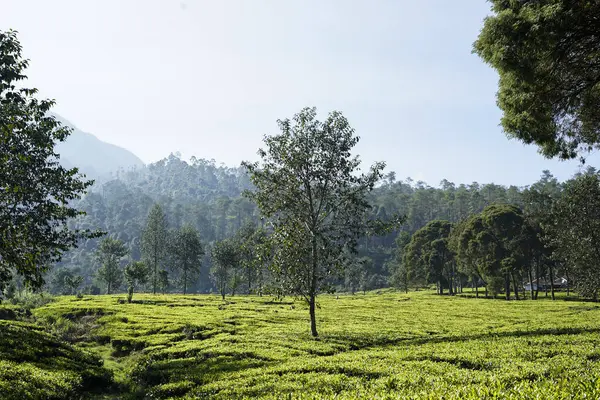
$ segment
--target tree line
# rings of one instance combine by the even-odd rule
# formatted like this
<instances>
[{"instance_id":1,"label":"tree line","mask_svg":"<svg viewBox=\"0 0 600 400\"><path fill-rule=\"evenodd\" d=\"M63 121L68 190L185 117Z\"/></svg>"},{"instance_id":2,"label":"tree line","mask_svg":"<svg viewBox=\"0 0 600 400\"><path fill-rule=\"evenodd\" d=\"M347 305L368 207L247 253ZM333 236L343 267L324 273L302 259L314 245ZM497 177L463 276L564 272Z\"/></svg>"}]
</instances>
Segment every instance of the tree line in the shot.
<instances>
[{"instance_id":1,"label":"tree line","mask_svg":"<svg viewBox=\"0 0 600 400\"><path fill-rule=\"evenodd\" d=\"M591 167L561 185L546 171L540 181L521 192L521 206L498 203L487 206L480 212L458 221L438 220L431 221L411 235L407 231L398 236L392 265L394 272L391 280L395 286L404 289L435 284L438 292L442 295L446 289L450 295L462 292L464 286L472 286L479 297L479 287L485 290L485 296L503 293L506 299L527 294L530 299L537 299L542 281L549 290L553 299L556 277L566 277L566 290L576 289L579 295L596 300L600 289L599 237L597 232L600 222L600 179L597 171ZM524 287L528 287L528 293L524 293Z\"/></svg>"}]
</instances>

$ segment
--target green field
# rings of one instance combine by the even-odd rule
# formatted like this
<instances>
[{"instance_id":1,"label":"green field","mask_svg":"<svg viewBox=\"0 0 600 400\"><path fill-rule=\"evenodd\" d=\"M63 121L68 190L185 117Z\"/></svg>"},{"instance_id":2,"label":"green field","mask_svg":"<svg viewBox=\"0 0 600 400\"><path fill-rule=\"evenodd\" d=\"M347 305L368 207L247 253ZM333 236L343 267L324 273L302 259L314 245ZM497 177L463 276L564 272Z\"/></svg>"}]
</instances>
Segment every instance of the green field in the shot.
<instances>
[{"instance_id":1,"label":"green field","mask_svg":"<svg viewBox=\"0 0 600 400\"><path fill-rule=\"evenodd\" d=\"M65 297L32 311L36 326L43 326L48 335L24 322L0 321L0 389L8 399L13 390L16 398L75 398L79 395L95 398L201 398L220 399L253 398L301 399L406 398L455 399L528 398L551 399L600 398L600 308L596 304L570 301L505 301L441 296L419 292L405 295L393 293L359 295L321 296L318 318L321 337L316 340L309 336L308 313L303 303L288 298L279 302L267 297L235 297L224 303L216 296L197 295L137 296L138 304L119 304L123 296ZM98 358L104 358L104 368L99 367Z\"/></svg>"}]
</instances>

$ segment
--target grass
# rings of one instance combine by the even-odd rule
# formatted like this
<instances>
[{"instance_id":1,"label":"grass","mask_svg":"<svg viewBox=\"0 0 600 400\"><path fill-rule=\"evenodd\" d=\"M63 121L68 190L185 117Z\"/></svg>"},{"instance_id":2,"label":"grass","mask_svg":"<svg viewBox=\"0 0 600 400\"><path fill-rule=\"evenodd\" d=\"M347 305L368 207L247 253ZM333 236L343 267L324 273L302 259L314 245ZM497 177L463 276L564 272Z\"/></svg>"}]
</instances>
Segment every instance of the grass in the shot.
<instances>
[{"instance_id":1,"label":"grass","mask_svg":"<svg viewBox=\"0 0 600 400\"><path fill-rule=\"evenodd\" d=\"M0 399L55 399L78 398L83 395L96 392L98 388L112 385L112 374L102 367L102 360L95 356L85 352L58 340L54 337L41 331L38 326L21 322L0 320Z\"/></svg>"},{"instance_id":2,"label":"grass","mask_svg":"<svg viewBox=\"0 0 600 400\"><path fill-rule=\"evenodd\" d=\"M425 292L399 294L386 292L381 294L322 296L317 315L321 338L315 340L309 336L308 313L305 304L288 299L278 302L270 298L234 297L223 303L217 296L173 295L164 296L136 295L137 303L121 304L122 296L64 297L32 311L39 325L45 326L55 337L75 345L64 347L85 354L95 354L104 360L104 369L88 371L111 371L116 383L103 395L118 398L191 399L201 398L222 399L263 398L267 399L360 398L391 399L511 399L532 398L555 399L600 398L600 308L596 304L567 301L507 301L440 296ZM75 376L71 381L65 378L60 384L81 389L88 380ZM0 388L9 387L5 377L0 374ZM42 333L31 326L22 326L30 332ZM61 371L61 366L56 365L46 371ZM0 348L0 359L4 359L5 348ZM73 352L73 359L84 359Z\"/></svg>"}]
</instances>

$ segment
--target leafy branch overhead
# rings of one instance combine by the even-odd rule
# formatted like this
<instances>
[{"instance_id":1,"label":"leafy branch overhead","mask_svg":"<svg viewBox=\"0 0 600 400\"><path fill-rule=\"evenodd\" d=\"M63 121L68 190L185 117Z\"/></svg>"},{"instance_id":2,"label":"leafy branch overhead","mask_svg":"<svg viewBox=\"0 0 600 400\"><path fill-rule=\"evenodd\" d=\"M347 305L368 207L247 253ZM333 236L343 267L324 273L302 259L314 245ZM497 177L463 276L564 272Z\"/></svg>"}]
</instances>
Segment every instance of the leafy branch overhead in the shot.
<instances>
[{"instance_id":1,"label":"leafy branch overhead","mask_svg":"<svg viewBox=\"0 0 600 400\"><path fill-rule=\"evenodd\" d=\"M488 17L474 46L474 52L499 72L500 77L497 97L499 107L503 110L502 126L507 134L529 144L537 144L542 154L548 157L573 158L600 147L600 36L600 2L593 0L573 1L569 0L523 1L491 0L493 16Z\"/></svg>"},{"instance_id":2,"label":"leafy branch overhead","mask_svg":"<svg viewBox=\"0 0 600 400\"><path fill-rule=\"evenodd\" d=\"M49 113L55 102L51 100L36 99L37 89L22 88L21 82L26 79L25 71L29 61L22 59L22 49L14 31L0 32L0 228L0 288L11 276L13 271L22 276L26 284L34 288L40 288L44 282L43 275L50 265L60 261L63 253L77 245L81 239L99 237L101 232L86 230L69 229L67 222L83 213L70 206L70 202L79 198L93 182L84 179L76 168L66 169L59 164L55 146L59 142L64 142L71 132Z\"/></svg>"}]
</instances>

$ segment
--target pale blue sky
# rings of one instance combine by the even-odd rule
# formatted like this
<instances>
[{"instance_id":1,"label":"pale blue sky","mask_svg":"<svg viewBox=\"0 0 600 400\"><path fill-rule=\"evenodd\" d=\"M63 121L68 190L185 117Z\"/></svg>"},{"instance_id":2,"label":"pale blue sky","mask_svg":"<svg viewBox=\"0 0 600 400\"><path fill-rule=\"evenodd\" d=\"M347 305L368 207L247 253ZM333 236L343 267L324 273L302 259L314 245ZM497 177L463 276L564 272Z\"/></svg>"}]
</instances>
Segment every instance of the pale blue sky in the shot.
<instances>
[{"instance_id":1,"label":"pale blue sky","mask_svg":"<svg viewBox=\"0 0 600 400\"><path fill-rule=\"evenodd\" d=\"M276 119L290 117L304 106L317 106L322 116L333 109L343 111L362 140L356 149L366 164L383 159L399 178L410 177L436 185L443 177L456 183L485 182L524 185L534 182L545 168L564 180L578 170L578 161L563 163L542 158L534 147L507 140L499 127L500 113L494 102L498 75L470 51L490 6L483 0L433 0L421 1L399 0L213 0L100 0L1 0L0 29L18 29L26 58L30 58L29 83L39 88L42 95L57 99L56 111L82 129L106 141L130 149L146 162L155 161L179 150L185 158L193 155L237 166L242 159L253 159L264 134L277 133Z\"/></svg>"}]
</instances>

